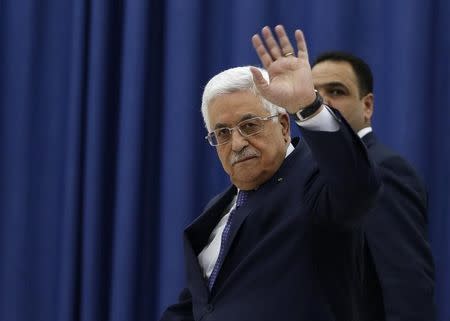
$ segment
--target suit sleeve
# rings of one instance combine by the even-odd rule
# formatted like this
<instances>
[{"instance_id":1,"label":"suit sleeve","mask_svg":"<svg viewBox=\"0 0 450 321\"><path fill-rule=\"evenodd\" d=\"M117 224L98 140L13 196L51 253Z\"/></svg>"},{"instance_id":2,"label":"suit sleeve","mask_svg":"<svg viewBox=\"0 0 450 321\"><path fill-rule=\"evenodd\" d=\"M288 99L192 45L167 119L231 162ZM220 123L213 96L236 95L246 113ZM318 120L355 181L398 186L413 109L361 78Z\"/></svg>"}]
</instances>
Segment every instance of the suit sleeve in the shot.
<instances>
[{"instance_id":1,"label":"suit sleeve","mask_svg":"<svg viewBox=\"0 0 450 321\"><path fill-rule=\"evenodd\" d=\"M175 304L168 307L163 314L160 321L194 321L192 309L192 298L189 291L186 287L179 296L179 302Z\"/></svg>"},{"instance_id":2,"label":"suit sleeve","mask_svg":"<svg viewBox=\"0 0 450 321\"><path fill-rule=\"evenodd\" d=\"M373 210L364 226L364 230L371 254L380 278L387 321L399 320L412 321L435 320L434 293L434 272L433 261L427 235L427 207L426 192L414 171L401 157L392 157L380 163L380 171L384 187L376 206Z\"/></svg>"},{"instance_id":3,"label":"suit sleeve","mask_svg":"<svg viewBox=\"0 0 450 321\"><path fill-rule=\"evenodd\" d=\"M372 208L381 187L381 182L377 167L370 158L364 144L347 123L336 110L336 118L339 124L339 130L332 132L312 130L300 128L303 137L308 145L317 164L317 170L308 178L304 198L305 202L311 209L313 222L328 222L347 227L361 224L363 216Z\"/></svg>"}]
</instances>

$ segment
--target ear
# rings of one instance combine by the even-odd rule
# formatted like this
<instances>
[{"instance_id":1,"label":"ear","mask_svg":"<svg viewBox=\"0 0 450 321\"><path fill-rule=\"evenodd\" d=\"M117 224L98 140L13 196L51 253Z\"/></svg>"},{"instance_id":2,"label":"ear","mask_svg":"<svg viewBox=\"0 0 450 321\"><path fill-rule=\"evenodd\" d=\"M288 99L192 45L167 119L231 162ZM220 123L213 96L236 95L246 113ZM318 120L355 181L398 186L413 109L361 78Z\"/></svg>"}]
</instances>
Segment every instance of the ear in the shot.
<instances>
[{"instance_id":1,"label":"ear","mask_svg":"<svg viewBox=\"0 0 450 321\"><path fill-rule=\"evenodd\" d=\"M288 114L286 113L284 113L279 115L279 121L281 125L282 129L282 134L286 143L290 142L290 119Z\"/></svg>"},{"instance_id":2,"label":"ear","mask_svg":"<svg viewBox=\"0 0 450 321\"><path fill-rule=\"evenodd\" d=\"M363 112L364 116L364 120L366 124L370 124L374 109L374 97L373 93L370 93L368 94L362 98L364 107L364 111Z\"/></svg>"}]
</instances>

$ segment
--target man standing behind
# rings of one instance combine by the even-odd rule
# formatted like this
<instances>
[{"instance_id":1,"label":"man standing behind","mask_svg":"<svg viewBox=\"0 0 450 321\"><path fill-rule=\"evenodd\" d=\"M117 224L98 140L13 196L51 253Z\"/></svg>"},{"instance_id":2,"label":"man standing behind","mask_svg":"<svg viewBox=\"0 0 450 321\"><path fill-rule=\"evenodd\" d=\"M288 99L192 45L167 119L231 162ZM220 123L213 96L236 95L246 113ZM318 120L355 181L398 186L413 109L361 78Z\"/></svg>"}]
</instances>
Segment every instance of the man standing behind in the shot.
<instances>
[{"instance_id":1,"label":"man standing behind","mask_svg":"<svg viewBox=\"0 0 450 321\"><path fill-rule=\"evenodd\" d=\"M338 109L353 129L362 138L372 159L378 164L383 184L383 190L372 212L367 218L363 229L367 248L365 285L369 304L367 312L377 316L379 320L396 321L431 321L435 319L434 295L434 267L427 234L427 197L425 189L413 168L400 156L379 143L371 128L371 120L374 106L373 83L371 70L363 60L350 54L336 51L320 54L313 64L312 72L314 85L324 99L325 104ZM383 295L373 295L378 292Z\"/></svg>"}]
</instances>

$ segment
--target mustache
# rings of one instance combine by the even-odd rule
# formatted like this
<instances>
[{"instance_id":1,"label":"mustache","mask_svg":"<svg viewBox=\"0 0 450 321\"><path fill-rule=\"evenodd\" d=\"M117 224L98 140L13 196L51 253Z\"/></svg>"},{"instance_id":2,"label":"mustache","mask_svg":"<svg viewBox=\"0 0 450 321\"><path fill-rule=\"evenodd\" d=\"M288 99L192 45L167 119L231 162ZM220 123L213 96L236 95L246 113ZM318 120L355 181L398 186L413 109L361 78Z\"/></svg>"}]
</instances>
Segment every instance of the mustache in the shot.
<instances>
[{"instance_id":1,"label":"mustache","mask_svg":"<svg viewBox=\"0 0 450 321\"><path fill-rule=\"evenodd\" d=\"M249 158L258 157L261 155L260 152L252 148L246 147L247 148L243 148L241 151L237 152L233 152L230 157L230 161L231 165L233 165L239 162Z\"/></svg>"}]
</instances>

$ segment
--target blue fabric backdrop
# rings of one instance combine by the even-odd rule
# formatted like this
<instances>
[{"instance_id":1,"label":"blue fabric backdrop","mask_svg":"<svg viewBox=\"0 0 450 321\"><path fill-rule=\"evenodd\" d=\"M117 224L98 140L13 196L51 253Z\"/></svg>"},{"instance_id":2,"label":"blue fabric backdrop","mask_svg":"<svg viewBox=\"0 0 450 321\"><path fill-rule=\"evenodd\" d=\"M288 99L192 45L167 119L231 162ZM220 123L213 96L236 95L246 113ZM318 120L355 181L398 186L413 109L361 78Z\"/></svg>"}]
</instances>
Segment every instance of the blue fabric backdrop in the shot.
<instances>
[{"instance_id":1,"label":"blue fabric backdrop","mask_svg":"<svg viewBox=\"0 0 450 321\"><path fill-rule=\"evenodd\" d=\"M440 321L450 321L450 203L449 198L450 126L450 2L446 0L343 1L243 0L204 1L196 0L66 0L0 0L0 321L156 320L166 305L175 300L184 280L181 236L183 228L198 215L208 199L228 185L214 151L203 139L205 134L199 109L202 88L209 77L227 67L259 63L250 43L250 37L263 26L283 23L289 31L299 27L304 30L312 57L326 49L347 50L363 57L372 65L375 78L375 129L381 139L412 162L426 182L430 197L430 234L436 265L436 297Z\"/></svg>"}]
</instances>

